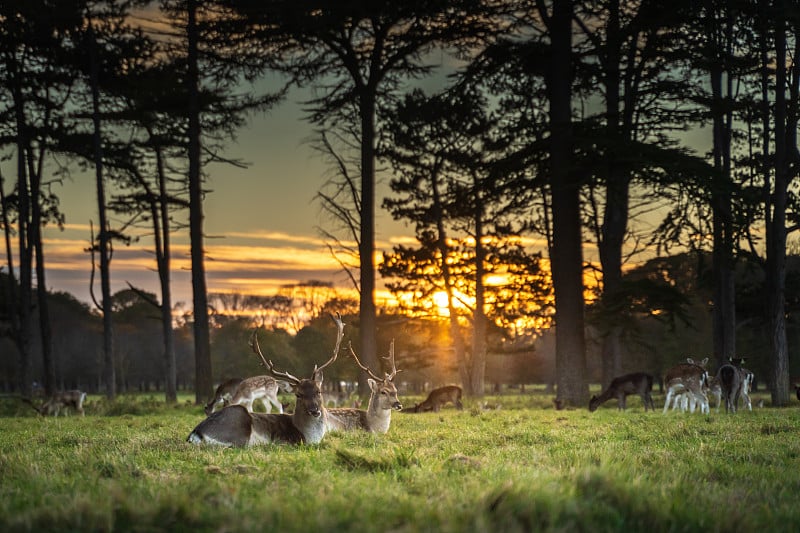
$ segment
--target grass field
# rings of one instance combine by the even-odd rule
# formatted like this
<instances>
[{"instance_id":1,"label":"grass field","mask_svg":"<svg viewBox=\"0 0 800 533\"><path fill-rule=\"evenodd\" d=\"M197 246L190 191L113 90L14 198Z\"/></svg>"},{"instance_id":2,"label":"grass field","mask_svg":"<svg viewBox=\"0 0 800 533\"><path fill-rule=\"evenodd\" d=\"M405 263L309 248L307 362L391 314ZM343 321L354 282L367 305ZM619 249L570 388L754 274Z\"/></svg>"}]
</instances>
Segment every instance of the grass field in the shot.
<instances>
[{"instance_id":1,"label":"grass field","mask_svg":"<svg viewBox=\"0 0 800 533\"><path fill-rule=\"evenodd\" d=\"M328 434L320 445L224 449L192 446L184 438L203 417L201 408L190 405L185 397L178 406L166 407L156 400L124 399L111 406L93 397L85 417L40 418L4 400L0 422L0 531L433 531L456 532L523 531L698 531L796 531L800 520L800 408L755 408L753 412L698 414L644 412L638 398L630 398L628 411L620 414L612 400L592 414L586 409L556 411L545 395L487 397L488 404L501 404L501 409L486 411L473 404L460 412L447 408L437 414L394 414L389 434ZM404 404L413 405L414 398L402 397Z\"/></svg>"}]
</instances>

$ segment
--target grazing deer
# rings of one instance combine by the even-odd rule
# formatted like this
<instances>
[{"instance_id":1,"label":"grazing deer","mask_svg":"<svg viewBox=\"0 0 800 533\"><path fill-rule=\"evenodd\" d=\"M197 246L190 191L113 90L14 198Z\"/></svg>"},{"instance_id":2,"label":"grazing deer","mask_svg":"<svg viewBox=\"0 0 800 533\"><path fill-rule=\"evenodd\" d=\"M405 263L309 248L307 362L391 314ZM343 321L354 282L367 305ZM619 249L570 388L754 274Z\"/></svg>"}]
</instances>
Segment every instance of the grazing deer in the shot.
<instances>
[{"instance_id":1,"label":"grazing deer","mask_svg":"<svg viewBox=\"0 0 800 533\"><path fill-rule=\"evenodd\" d=\"M681 363L669 369L665 374L664 381L667 392L663 411L665 414L675 398L683 395L682 411L687 407L692 414L699 404L701 413L709 413L709 402L704 390L708 382L708 374L704 367L708 360L706 357L699 365L688 359L686 363Z\"/></svg>"},{"instance_id":2,"label":"grazing deer","mask_svg":"<svg viewBox=\"0 0 800 533\"><path fill-rule=\"evenodd\" d=\"M223 382L216 388L214 396L205 406L204 410L207 416L211 414L216 410L217 405L222 404L222 407L229 405L231 398L243 380L242 378L232 378Z\"/></svg>"},{"instance_id":3,"label":"grazing deer","mask_svg":"<svg viewBox=\"0 0 800 533\"><path fill-rule=\"evenodd\" d=\"M726 412L735 413L737 409L739 398L742 397L747 407L752 411L752 407L749 395L749 388L752 382L753 377L753 373L748 370L741 368L744 363L744 359L735 359L729 358L729 362L722 365L719 369L716 376L720 383L722 391L722 395L725 401Z\"/></svg>"},{"instance_id":4,"label":"grazing deer","mask_svg":"<svg viewBox=\"0 0 800 533\"><path fill-rule=\"evenodd\" d=\"M392 380L398 372L396 368L394 350L394 341L392 341L388 358L392 370L382 378L373 373L369 368L361 363L350 343L349 348L351 354L358 366L370 376L367 380L371 390L369 401L366 410L351 408L334 408L328 410L330 416L331 430L337 431L363 430L376 433L386 433L390 426L392 410L402 410L402 405L397 396L397 389Z\"/></svg>"},{"instance_id":5,"label":"grazing deer","mask_svg":"<svg viewBox=\"0 0 800 533\"><path fill-rule=\"evenodd\" d=\"M626 406L626 396L634 394L638 394L642 399L646 412L649 407L654 410L654 404L651 395L653 380L653 376L649 374L641 372L636 372L614 378L606 389L602 391L600 395L595 395L590 399L589 406L590 412L594 412L602 403L612 398L616 398L618 402L618 410L625 410Z\"/></svg>"},{"instance_id":6,"label":"grazing deer","mask_svg":"<svg viewBox=\"0 0 800 533\"><path fill-rule=\"evenodd\" d=\"M266 413L270 413L273 407L281 414L283 411L283 407L278 398L278 393L279 389L287 392L291 392L291 388L286 382L274 379L273 377L265 375L261 375L243 379L230 398L230 405L242 405L249 411L253 412L253 402L258 399L265 408Z\"/></svg>"},{"instance_id":7,"label":"grazing deer","mask_svg":"<svg viewBox=\"0 0 800 533\"><path fill-rule=\"evenodd\" d=\"M187 441L197 444L202 443L227 446L247 446L268 443L280 443L295 444L302 443L315 444L321 441L329 426L328 416L322 392L323 375L322 371L336 360L342 340L344 325L339 315L333 318L337 326L337 338L332 356L320 367L315 366L310 379L300 379L286 372L276 370L271 360L267 360L263 355L258 344L256 332L252 335L249 346L261 359L270 374L279 380L286 381L297 399L293 415L281 413L252 413L242 406L236 405L229 406L210 415L189 434Z\"/></svg>"},{"instance_id":8,"label":"grazing deer","mask_svg":"<svg viewBox=\"0 0 800 533\"><path fill-rule=\"evenodd\" d=\"M414 406L410 411L415 413L431 411L438 412L442 406L449 402L453 403L458 410L464 409L461 401L462 393L462 389L458 386L451 385L432 390L424 401Z\"/></svg>"},{"instance_id":9,"label":"grazing deer","mask_svg":"<svg viewBox=\"0 0 800 533\"><path fill-rule=\"evenodd\" d=\"M57 417L63 408L69 408L73 409L82 416L85 416L83 405L86 397L86 393L79 390L69 390L56 393L45 401L40 407L36 407L29 399L23 399L28 403L42 416L46 416L53 415Z\"/></svg>"}]
</instances>

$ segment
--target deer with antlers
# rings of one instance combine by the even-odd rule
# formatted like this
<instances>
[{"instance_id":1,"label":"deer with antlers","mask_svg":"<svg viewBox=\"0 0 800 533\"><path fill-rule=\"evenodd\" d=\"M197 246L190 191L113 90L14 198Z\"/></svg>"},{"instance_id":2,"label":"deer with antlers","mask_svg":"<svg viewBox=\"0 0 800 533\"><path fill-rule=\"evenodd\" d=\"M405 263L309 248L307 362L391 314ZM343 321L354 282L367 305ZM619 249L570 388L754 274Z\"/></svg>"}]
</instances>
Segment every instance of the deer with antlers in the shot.
<instances>
[{"instance_id":1,"label":"deer with antlers","mask_svg":"<svg viewBox=\"0 0 800 533\"><path fill-rule=\"evenodd\" d=\"M367 380L371 390L369 401L366 410L353 408L333 408L329 410L330 431L341 431L362 430L377 433L386 433L390 427L392 410L402 410L402 405L397 396L397 390L393 380L398 371L396 368L394 352L394 341L392 341L387 359L391 366L391 373L386 373L382 379L359 360L350 343L348 347L351 354L358 366L370 376Z\"/></svg>"},{"instance_id":2,"label":"deer with antlers","mask_svg":"<svg viewBox=\"0 0 800 533\"><path fill-rule=\"evenodd\" d=\"M268 443L278 443L297 444L302 443L315 444L321 441L329 427L329 416L324 404L322 389L323 377L322 371L337 359L343 335L344 325L338 313L333 319L337 327L337 337L332 356L321 366L315 366L310 378L300 379L286 372L276 370L271 360L267 360L261 352L255 331L251 337L249 346L260 358L270 374L277 379L287 383L296 396L296 405L293 414L275 413L254 413L239 405L228 406L212 414L194 428L186 440L192 443L204 443L217 445L242 447Z\"/></svg>"}]
</instances>

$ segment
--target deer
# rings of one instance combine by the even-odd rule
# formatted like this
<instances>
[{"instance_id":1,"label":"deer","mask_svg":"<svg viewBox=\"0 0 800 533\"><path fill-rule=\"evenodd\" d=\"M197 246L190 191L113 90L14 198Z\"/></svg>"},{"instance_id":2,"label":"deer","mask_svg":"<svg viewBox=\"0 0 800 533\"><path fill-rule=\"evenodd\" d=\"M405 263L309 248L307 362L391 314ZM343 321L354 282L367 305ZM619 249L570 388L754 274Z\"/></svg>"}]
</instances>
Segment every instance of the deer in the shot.
<instances>
[{"instance_id":1,"label":"deer","mask_svg":"<svg viewBox=\"0 0 800 533\"><path fill-rule=\"evenodd\" d=\"M641 372L635 372L614 378L605 390L598 395L592 396L589 403L589 411L593 412L603 403L612 398L616 398L618 403L618 410L624 411L626 407L626 396L634 394L638 394L642 399L645 411L650 407L653 411L655 409L651 393L654 376Z\"/></svg>"},{"instance_id":2,"label":"deer","mask_svg":"<svg viewBox=\"0 0 800 533\"><path fill-rule=\"evenodd\" d=\"M707 387L709 377L705 367L708 361L707 357L699 365L690 359L671 368L665 374L664 381L667 392L663 411L665 414L674 400L678 401L676 397L684 395L683 411L687 407L693 414L698 404L702 413L709 413L709 403L704 389Z\"/></svg>"},{"instance_id":3,"label":"deer","mask_svg":"<svg viewBox=\"0 0 800 533\"><path fill-rule=\"evenodd\" d=\"M229 380L219 386L214 398L205 406L206 415L212 414L217 403L221 402L225 405L242 405L249 411L253 412L253 402L258 399L263 405L266 412L270 413L273 406L281 414L284 408L278 398L279 389L291 393L291 389L286 382L277 380L270 376L261 375L251 377L241 380L231 393L227 402L225 400L225 395L230 389L223 388L227 384L236 380ZM223 387L222 394L219 393Z\"/></svg>"},{"instance_id":4,"label":"deer","mask_svg":"<svg viewBox=\"0 0 800 533\"><path fill-rule=\"evenodd\" d=\"M749 389L752 383L753 373L742 367L745 361L744 359L737 359L729 358L727 363L723 364L719 369L716 376L720 383L727 413L735 413L737 409L738 403L740 397L744 400L745 406L752 410L752 406L749 396Z\"/></svg>"},{"instance_id":5,"label":"deer","mask_svg":"<svg viewBox=\"0 0 800 533\"><path fill-rule=\"evenodd\" d=\"M83 404L86 398L86 393L79 390L69 390L57 392L45 401L40 407L36 407L30 400L24 398L24 401L30 404L40 415L45 416L53 415L57 417L63 408L69 408L73 409L82 416L85 416Z\"/></svg>"},{"instance_id":6,"label":"deer","mask_svg":"<svg viewBox=\"0 0 800 533\"><path fill-rule=\"evenodd\" d=\"M449 402L453 403L458 410L464 409L461 401L462 393L461 387L453 385L449 385L432 390L424 401L414 406L410 411L415 413L431 411L438 412L441 407Z\"/></svg>"},{"instance_id":7,"label":"deer","mask_svg":"<svg viewBox=\"0 0 800 533\"><path fill-rule=\"evenodd\" d=\"M211 414L194 428L187 438L188 442L195 444L207 444L231 447L243 447L269 443L292 444L319 444L329 428L329 417L322 394L323 370L336 360L339 352L344 330L344 324L338 314L333 319L337 327L337 337L332 356L321 366L315 366L310 378L300 379L285 371L278 371L272 361L265 358L259 346L256 332L254 330L248 345L254 353L258 355L270 374L278 380L285 381L296 396L296 404L293 414L277 413L258 413L250 412L242 405L231 405Z\"/></svg>"},{"instance_id":8,"label":"deer","mask_svg":"<svg viewBox=\"0 0 800 533\"><path fill-rule=\"evenodd\" d=\"M391 366L391 372L380 377L361 362L352 347L352 343L348 344L350 353L358 366L370 376L367 381L371 390L370 396L366 410L353 408L333 408L328 410L331 424L330 431L343 431L362 430L374 433L386 433L390 427L392 410L402 410L402 405L397 396L397 389L393 381L398 371L395 364L394 341L391 341L389 354L386 358Z\"/></svg>"},{"instance_id":9,"label":"deer","mask_svg":"<svg viewBox=\"0 0 800 533\"><path fill-rule=\"evenodd\" d=\"M216 409L216 407L220 404L224 407L230 404L230 400L236 390L243 380L242 378L232 378L223 382L216 388L214 396L204 407L204 412L208 415L212 414Z\"/></svg>"},{"instance_id":10,"label":"deer","mask_svg":"<svg viewBox=\"0 0 800 533\"><path fill-rule=\"evenodd\" d=\"M692 413L697 405L703 399L698 399L691 391L684 387L678 385L675 387L676 391L672 399L672 410L679 409L684 412L690 409ZM713 395L716 399L716 407L718 411L721 403L721 389L718 381L715 377L707 376L706 381L702 388L707 400L709 395ZM705 358L699 362L695 362L692 358L688 357L685 362L689 365L697 365L706 370L709 359Z\"/></svg>"}]
</instances>

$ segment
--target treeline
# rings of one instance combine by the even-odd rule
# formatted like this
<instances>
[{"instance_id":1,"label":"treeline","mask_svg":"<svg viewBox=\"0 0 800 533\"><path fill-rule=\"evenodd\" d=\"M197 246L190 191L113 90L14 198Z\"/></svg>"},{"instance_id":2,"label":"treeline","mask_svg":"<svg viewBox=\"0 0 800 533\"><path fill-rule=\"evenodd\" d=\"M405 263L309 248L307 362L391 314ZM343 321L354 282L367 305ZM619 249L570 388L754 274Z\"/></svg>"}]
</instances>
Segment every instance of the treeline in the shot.
<instances>
[{"instance_id":1,"label":"treeline","mask_svg":"<svg viewBox=\"0 0 800 533\"><path fill-rule=\"evenodd\" d=\"M669 367L689 356L704 358L711 350L711 257L707 254L683 254L651 261L625 275L628 282L656 281L642 294L672 285L681 295L680 313L662 313L663 309L642 308L624 317L624 372L644 370L659 376ZM245 377L263 373L263 366L248 346L250 335L256 330L262 351L281 368L290 368L295 375L311 375L314 365L330 356L336 333L328 312L342 305L339 299L318 300L311 317L303 322L282 319L282 323L298 325L296 332L264 323L264 317L257 314L260 298L239 294L216 295L228 303L212 312L211 354L217 383L229 377ZM399 314L397 309L383 309L379 315L379 355L387 355L391 341L395 342L401 392L411 393L458 381L457 365L445 318L425 318ZM113 295L114 319L118 332L114 349L118 371L117 389L121 392L164 391L165 383L157 311L142 293L126 289ZM102 323L97 313L65 292L49 293L58 358L56 362L57 385L61 389L77 388L93 393L103 393L102 358ZM489 334L485 392L536 385L552 390L555 383L555 355L553 331L525 339L513 338L499 326ZM763 389L770 366L767 338L768 328L760 309L764 282L759 266L742 262L737 272L737 288L741 296L737 311L742 323L736 339L744 358L755 373L757 386ZM790 301L788 318L790 343L793 347L791 375L800 376L800 289L800 257L790 256L788 272ZM194 364L190 315L175 317L178 390L194 390ZM599 383L602 375L602 343L608 323L590 305L587 356L589 381ZM352 392L359 373L344 349L339 360L326 370L326 389L332 393ZM1 335L0 342L0 392L17 394L15 348L8 335ZM357 306L351 304L350 313L345 315L346 343L358 338ZM42 375L40 347L34 345L34 375ZM0 317L8 311L7 294L0 290ZM295 291L295 308L310 309L310 304L298 296L302 291Z\"/></svg>"},{"instance_id":2,"label":"treeline","mask_svg":"<svg viewBox=\"0 0 800 533\"><path fill-rule=\"evenodd\" d=\"M378 269L410 314L426 315L432 298L444 295L448 311L447 329L458 377L469 395L482 395L496 327L522 340L555 321L555 380L561 401L584 406L591 377L587 331L600 334L602 382L607 383L630 364L629 318L644 313L674 318L686 314L685 297L669 278L633 280L624 274L635 262L680 251L710 254L710 352L716 364L741 353L737 342L749 322L740 315L748 286L736 284L742 264L759 266L768 366L765 372L775 406L788 404L790 369L787 299L787 238L795 228L800 108L800 19L793 5L782 0L490 1L459 0L336 2L309 0L196 0L68 2L28 0L0 4L0 144L16 168L13 190L2 199L8 273L20 277L8 321L19 356L18 384L26 392L32 377L34 332L38 330L45 389L55 389L57 355L47 292L42 225L63 223L54 186L71 162L90 167L96 177L97 225L90 250L101 288L93 301L102 318L102 379L109 399L116 395L118 334L109 286L114 244L127 239L125 227L143 223L151 233L160 285L159 307L166 400L174 402L179 370L170 291L170 237L174 231L188 231L191 241L193 354L197 402L210 395L213 382L211 308L205 281L203 217L204 172L210 162L241 164L224 158L224 148L251 112L277 106L291 86L311 87L307 118L317 129L316 145L334 170L318 199L329 219L323 231L358 294L358 347L369 366L378 366L380 319L375 299ZM376 266L375 209L379 205L414 228L418 243L394 247ZM376 199L376 176L385 172L392 190L390 198ZM281 80L275 92L262 91L264 79ZM127 220L118 227L111 225L111 212ZM596 273L596 283L587 283L587 270Z\"/></svg>"}]
</instances>

